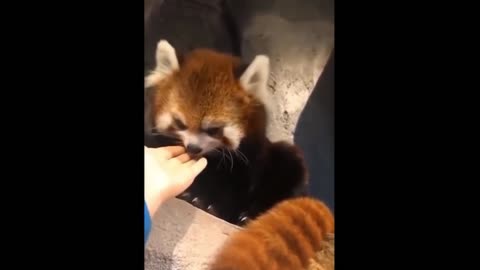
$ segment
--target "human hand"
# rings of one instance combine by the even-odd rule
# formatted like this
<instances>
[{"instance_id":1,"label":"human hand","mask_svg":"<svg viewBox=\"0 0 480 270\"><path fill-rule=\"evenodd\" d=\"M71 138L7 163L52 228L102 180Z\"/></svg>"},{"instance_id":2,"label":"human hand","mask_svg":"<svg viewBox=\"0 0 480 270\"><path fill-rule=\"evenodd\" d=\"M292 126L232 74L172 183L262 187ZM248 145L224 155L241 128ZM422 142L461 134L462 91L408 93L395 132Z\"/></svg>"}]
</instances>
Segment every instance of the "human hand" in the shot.
<instances>
[{"instance_id":1,"label":"human hand","mask_svg":"<svg viewBox=\"0 0 480 270\"><path fill-rule=\"evenodd\" d=\"M178 146L168 146L170 147L152 148L145 147L145 199L149 212L153 215L160 205L165 201L178 195L191 185L196 176L201 173L208 163L204 157L198 160L193 160L185 151L184 147Z\"/></svg>"}]
</instances>

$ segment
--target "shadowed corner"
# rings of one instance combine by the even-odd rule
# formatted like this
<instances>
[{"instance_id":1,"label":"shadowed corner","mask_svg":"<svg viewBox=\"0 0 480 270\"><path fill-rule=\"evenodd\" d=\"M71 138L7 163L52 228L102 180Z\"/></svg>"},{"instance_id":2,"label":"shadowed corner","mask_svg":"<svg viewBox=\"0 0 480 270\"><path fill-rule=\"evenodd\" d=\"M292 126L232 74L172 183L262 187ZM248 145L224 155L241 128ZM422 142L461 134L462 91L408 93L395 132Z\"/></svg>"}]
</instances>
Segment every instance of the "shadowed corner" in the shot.
<instances>
[{"instance_id":1,"label":"shadowed corner","mask_svg":"<svg viewBox=\"0 0 480 270\"><path fill-rule=\"evenodd\" d=\"M309 170L309 194L323 201L334 211L334 50L333 50L323 72L318 81L300 116L295 132L294 142L301 148L305 155L305 159Z\"/></svg>"}]
</instances>

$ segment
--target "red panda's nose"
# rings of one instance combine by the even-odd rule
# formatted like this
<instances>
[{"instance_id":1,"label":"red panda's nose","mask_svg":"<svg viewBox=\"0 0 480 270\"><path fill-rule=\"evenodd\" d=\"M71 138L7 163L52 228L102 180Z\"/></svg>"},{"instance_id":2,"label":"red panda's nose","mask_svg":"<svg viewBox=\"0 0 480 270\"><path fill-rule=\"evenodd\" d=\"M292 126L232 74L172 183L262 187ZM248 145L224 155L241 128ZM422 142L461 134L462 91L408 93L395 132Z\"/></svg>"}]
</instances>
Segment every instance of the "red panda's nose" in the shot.
<instances>
[{"instance_id":1,"label":"red panda's nose","mask_svg":"<svg viewBox=\"0 0 480 270\"><path fill-rule=\"evenodd\" d=\"M199 154L202 150L202 148L201 148L197 145L192 144L188 144L186 148L187 153L190 154L194 155Z\"/></svg>"}]
</instances>

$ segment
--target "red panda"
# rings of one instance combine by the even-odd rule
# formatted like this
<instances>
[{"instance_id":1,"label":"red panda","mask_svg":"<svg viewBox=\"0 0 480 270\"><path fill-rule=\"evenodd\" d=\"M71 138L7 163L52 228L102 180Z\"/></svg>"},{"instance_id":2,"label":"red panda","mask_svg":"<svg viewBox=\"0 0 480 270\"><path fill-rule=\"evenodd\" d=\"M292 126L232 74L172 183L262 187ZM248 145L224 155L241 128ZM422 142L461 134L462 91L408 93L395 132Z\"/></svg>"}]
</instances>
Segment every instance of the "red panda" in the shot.
<instances>
[{"instance_id":1,"label":"red panda","mask_svg":"<svg viewBox=\"0 0 480 270\"><path fill-rule=\"evenodd\" d=\"M322 202L312 198L305 197L303 198L289 199L279 203L250 223L243 229L230 236L209 264L208 270L251 270L255 269L282 270L295 270L320 269L312 266L317 265L333 269L333 261L331 257L325 266L319 265L316 258L325 247L327 236L334 234L334 218L329 208Z\"/></svg>"},{"instance_id":2,"label":"red panda","mask_svg":"<svg viewBox=\"0 0 480 270\"><path fill-rule=\"evenodd\" d=\"M147 91L146 129L172 139L167 144L181 144L192 157L206 156L209 160L208 168L199 175L192 186L179 197L188 201L196 206L232 223L242 223L266 210L278 201L303 193L307 175L302 156L294 146L284 142L272 143L266 138L266 123L271 116L267 96L267 83L269 72L269 60L267 56L259 55L250 63L246 65L237 57L207 49L196 49L183 55L178 54L166 40L161 40L158 44L156 54L156 67L145 77L145 87Z\"/></svg>"}]
</instances>

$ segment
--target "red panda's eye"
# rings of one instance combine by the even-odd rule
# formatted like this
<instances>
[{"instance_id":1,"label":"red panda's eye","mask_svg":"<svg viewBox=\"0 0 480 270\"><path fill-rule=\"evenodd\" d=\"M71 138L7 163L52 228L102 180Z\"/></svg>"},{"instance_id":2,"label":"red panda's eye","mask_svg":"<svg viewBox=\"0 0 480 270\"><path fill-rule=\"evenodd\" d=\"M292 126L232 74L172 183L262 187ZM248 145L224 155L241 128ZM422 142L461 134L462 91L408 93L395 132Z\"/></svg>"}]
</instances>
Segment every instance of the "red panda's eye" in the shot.
<instances>
[{"instance_id":1,"label":"red panda's eye","mask_svg":"<svg viewBox=\"0 0 480 270\"><path fill-rule=\"evenodd\" d=\"M218 127L211 127L213 128L209 128L204 131L210 136L215 137L222 135L223 129L224 128Z\"/></svg>"},{"instance_id":2,"label":"red panda's eye","mask_svg":"<svg viewBox=\"0 0 480 270\"><path fill-rule=\"evenodd\" d=\"M180 120L176 118L174 118L174 123L176 127L180 130L183 130L187 129L187 126Z\"/></svg>"}]
</instances>

